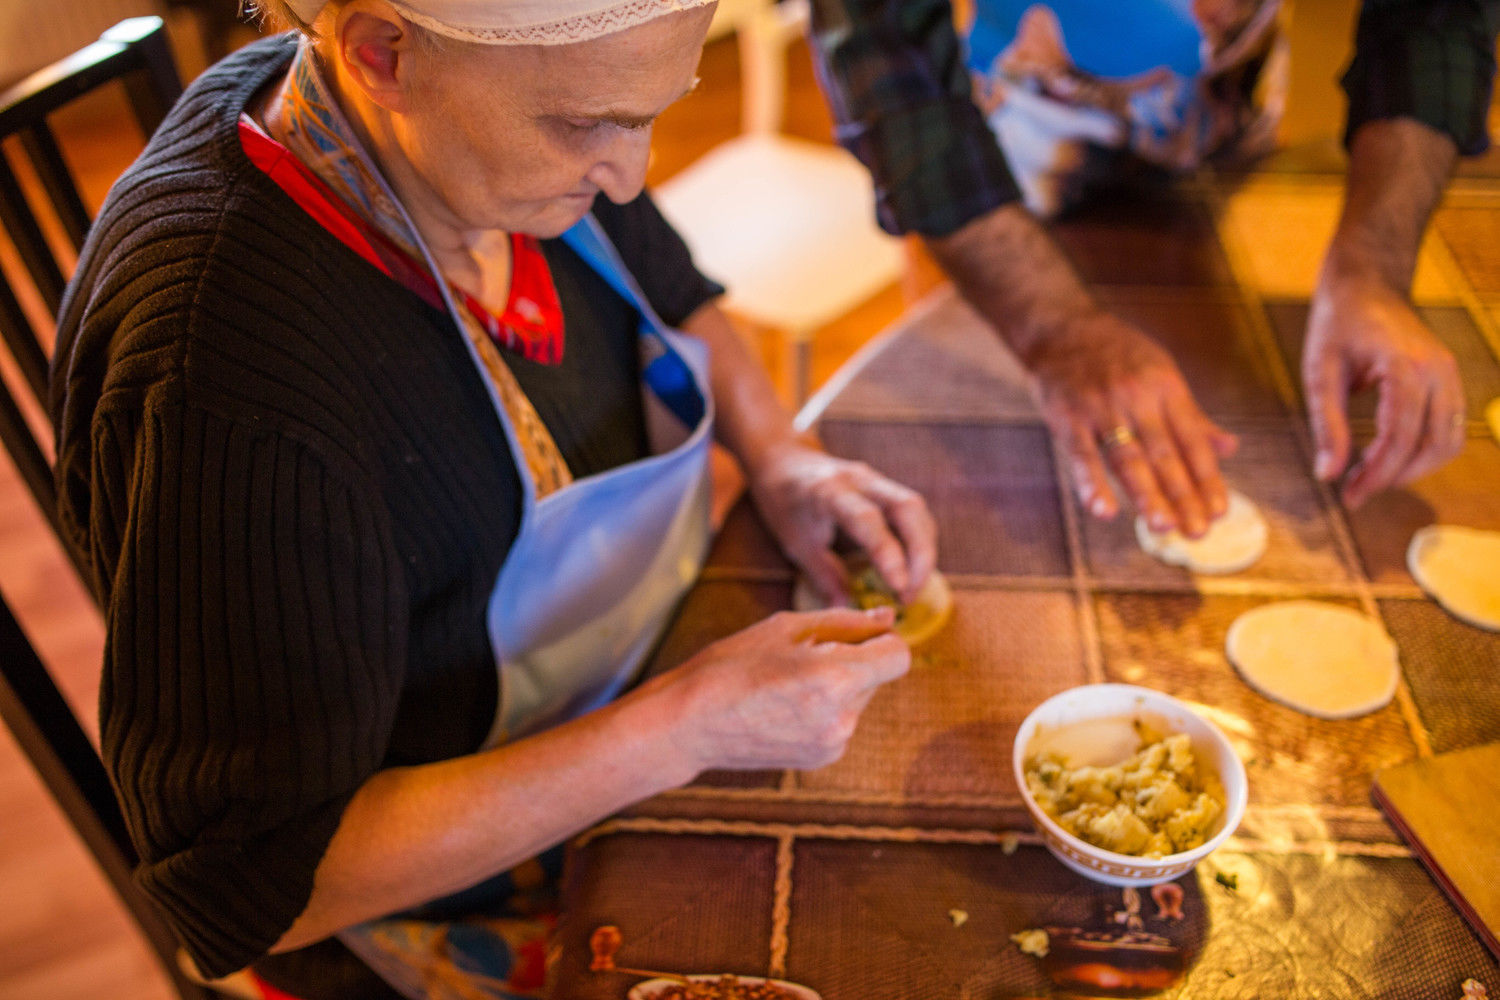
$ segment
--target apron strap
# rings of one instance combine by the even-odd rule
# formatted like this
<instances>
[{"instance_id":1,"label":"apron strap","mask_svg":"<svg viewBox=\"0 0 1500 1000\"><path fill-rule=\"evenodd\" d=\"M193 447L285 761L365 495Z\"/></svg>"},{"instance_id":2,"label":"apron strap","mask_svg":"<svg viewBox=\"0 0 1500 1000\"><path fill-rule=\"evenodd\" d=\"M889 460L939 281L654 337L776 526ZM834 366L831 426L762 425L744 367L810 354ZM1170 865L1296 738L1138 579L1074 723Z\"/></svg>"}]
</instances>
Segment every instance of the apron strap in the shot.
<instances>
[{"instance_id":1,"label":"apron strap","mask_svg":"<svg viewBox=\"0 0 1500 1000\"><path fill-rule=\"evenodd\" d=\"M662 333L664 325L593 215L589 214L562 235L563 242L588 264L628 303L635 307L643 319L640 332L644 350L643 379L668 410L689 429L695 428L705 418L706 404L690 367Z\"/></svg>"}]
</instances>

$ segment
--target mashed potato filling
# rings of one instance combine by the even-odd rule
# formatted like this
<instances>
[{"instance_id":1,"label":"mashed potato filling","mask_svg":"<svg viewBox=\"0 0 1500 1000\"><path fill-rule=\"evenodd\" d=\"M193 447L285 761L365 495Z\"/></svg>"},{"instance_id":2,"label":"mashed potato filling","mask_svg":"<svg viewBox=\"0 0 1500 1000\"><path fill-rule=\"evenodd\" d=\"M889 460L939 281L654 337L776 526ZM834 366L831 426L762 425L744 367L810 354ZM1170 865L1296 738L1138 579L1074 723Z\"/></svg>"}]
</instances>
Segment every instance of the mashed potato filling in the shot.
<instances>
[{"instance_id":1,"label":"mashed potato filling","mask_svg":"<svg viewBox=\"0 0 1500 1000\"><path fill-rule=\"evenodd\" d=\"M1164 738L1138 725L1143 745L1125 761L1108 767L1084 766L1069 768L1067 758L1053 752L1038 753L1027 761L1025 774L1030 793L1043 810L1066 831L1095 846L1118 853L1155 859L1195 848L1207 840L1223 810L1225 793L1216 775L1199 766L1186 733Z\"/></svg>"}]
</instances>

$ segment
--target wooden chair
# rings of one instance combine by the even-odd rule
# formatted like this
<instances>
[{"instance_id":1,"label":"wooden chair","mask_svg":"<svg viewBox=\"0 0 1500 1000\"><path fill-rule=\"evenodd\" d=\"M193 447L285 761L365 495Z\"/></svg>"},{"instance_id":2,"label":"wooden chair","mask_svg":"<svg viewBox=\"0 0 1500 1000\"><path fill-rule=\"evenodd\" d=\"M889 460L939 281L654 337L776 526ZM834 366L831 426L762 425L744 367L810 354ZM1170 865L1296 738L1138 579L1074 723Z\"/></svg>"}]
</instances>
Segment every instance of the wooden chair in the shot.
<instances>
[{"instance_id":1,"label":"wooden chair","mask_svg":"<svg viewBox=\"0 0 1500 1000\"><path fill-rule=\"evenodd\" d=\"M4 149L0 149L0 219L24 270L29 289L14 289L9 281L0 281L0 327L17 381L24 384L30 400L0 377L0 439L45 515L58 526L48 436L36 429L44 423L51 329L38 329L35 307L29 315L17 290L55 318L63 293L70 256L80 250L92 220L47 121L49 116L76 98L113 82L123 83L143 133L150 136L182 91L160 17L123 20L81 51L30 75L0 95L0 141L18 139L36 183L22 185ZM253 996L242 979L207 985L185 967L177 941L148 898L133 884L131 872L138 861L104 765L10 608L0 597L0 715L63 810L148 941L173 987L184 1000Z\"/></svg>"},{"instance_id":2,"label":"wooden chair","mask_svg":"<svg viewBox=\"0 0 1500 1000\"><path fill-rule=\"evenodd\" d=\"M97 42L21 80L0 95L0 143L17 137L46 204L34 207L5 154L0 156L0 219L31 283L31 297L55 317L66 283L65 262L45 233L41 219L51 221L75 254L82 246L90 224L89 214L48 122L50 115L79 97L117 81L123 84L143 133L150 136L182 91L160 17L144 17L125 20L106 31ZM27 418L28 406L0 385L0 437L44 513L56 528L56 500L47 448ZM50 330L39 331L9 281L0 283L0 330L15 366L39 406L45 408Z\"/></svg>"},{"instance_id":3,"label":"wooden chair","mask_svg":"<svg viewBox=\"0 0 1500 1000\"><path fill-rule=\"evenodd\" d=\"M134 885L131 874L137 860L104 766L92 745L5 601L0 595L0 715L47 786L147 940L177 992L185 1000L215 1000L225 995L196 982L180 967L177 941L150 901Z\"/></svg>"}]
</instances>

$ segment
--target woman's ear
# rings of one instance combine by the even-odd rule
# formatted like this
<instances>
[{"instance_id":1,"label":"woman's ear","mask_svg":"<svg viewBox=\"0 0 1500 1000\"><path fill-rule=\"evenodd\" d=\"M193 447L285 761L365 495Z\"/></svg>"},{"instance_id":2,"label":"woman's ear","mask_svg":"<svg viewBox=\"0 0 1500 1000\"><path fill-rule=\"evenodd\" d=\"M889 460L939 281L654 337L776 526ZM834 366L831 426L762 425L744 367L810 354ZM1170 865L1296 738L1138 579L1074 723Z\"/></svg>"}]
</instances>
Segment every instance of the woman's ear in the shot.
<instances>
[{"instance_id":1,"label":"woman's ear","mask_svg":"<svg viewBox=\"0 0 1500 1000\"><path fill-rule=\"evenodd\" d=\"M414 53L414 40L410 26L391 6L377 0L354 0L338 10L333 30L334 56L341 62L349 80L372 102L390 112L399 113L407 110L410 63Z\"/></svg>"}]
</instances>

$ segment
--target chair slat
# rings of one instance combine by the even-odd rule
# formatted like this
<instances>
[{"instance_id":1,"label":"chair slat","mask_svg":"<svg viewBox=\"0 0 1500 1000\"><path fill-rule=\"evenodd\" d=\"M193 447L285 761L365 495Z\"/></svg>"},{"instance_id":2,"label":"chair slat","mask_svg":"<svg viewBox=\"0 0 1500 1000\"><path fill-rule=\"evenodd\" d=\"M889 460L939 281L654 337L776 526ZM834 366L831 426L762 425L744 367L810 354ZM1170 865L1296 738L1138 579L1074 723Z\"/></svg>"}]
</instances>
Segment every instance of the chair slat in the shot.
<instances>
[{"instance_id":1,"label":"chair slat","mask_svg":"<svg viewBox=\"0 0 1500 1000\"><path fill-rule=\"evenodd\" d=\"M124 82L134 112L144 135L152 135L181 94L182 88L165 32L159 27L146 31L134 25L142 19L134 19L115 26L100 37L104 40L127 44L132 55L140 61L140 71L126 76Z\"/></svg>"},{"instance_id":2,"label":"chair slat","mask_svg":"<svg viewBox=\"0 0 1500 1000\"><path fill-rule=\"evenodd\" d=\"M38 402L45 408L48 382L48 360L29 319L7 283L0 280L0 333Z\"/></svg>"},{"instance_id":3,"label":"chair slat","mask_svg":"<svg viewBox=\"0 0 1500 1000\"><path fill-rule=\"evenodd\" d=\"M62 273L42 231L6 158L0 150L0 218L47 308L55 314L59 308L65 284Z\"/></svg>"},{"instance_id":4,"label":"chair slat","mask_svg":"<svg viewBox=\"0 0 1500 1000\"><path fill-rule=\"evenodd\" d=\"M12 397L7 387L0 383L0 438L20 474L55 530L59 529L56 490L51 468L23 413Z\"/></svg>"},{"instance_id":5,"label":"chair slat","mask_svg":"<svg viewBox=\"0 0 1500 1000\"><path fill-rule=\"evenodd\" d=\"M91 220L80 195L74 178L48 125L44 121L21 131L22 143L56 213L75 250L81 250Z\"/></svg>"}]
</instances>

